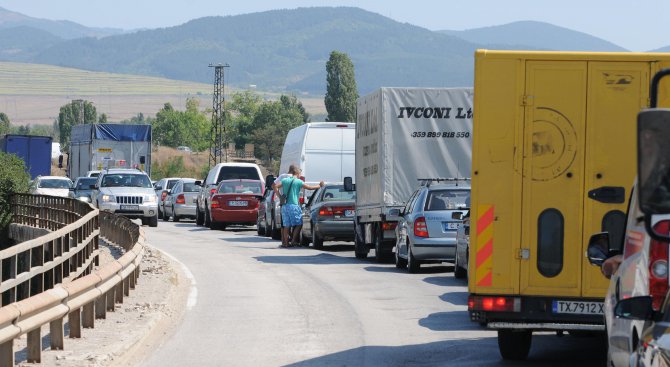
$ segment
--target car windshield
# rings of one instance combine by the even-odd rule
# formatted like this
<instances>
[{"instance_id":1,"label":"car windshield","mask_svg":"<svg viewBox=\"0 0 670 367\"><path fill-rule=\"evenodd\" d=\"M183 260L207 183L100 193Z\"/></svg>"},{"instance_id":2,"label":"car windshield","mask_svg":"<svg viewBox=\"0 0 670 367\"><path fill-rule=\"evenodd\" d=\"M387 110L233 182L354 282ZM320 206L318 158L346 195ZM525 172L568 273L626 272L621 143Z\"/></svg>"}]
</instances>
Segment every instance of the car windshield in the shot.
<instances>
[{"instance_id":1,"label":"car windshield","mask_svg":"<svg viewBox=\"0 0 670 367\"><path fill-rule=\"evenodd\" d=\"M91 185L92 185L96 184L97 178L93 177L91 178L83 178L78 180L76 185L76 189L79 190L89 190Z\"/></svg>"},{"instance_id":2,"label":"car windshield","mask_svg":"<svg viewBox=\"0 0 670 367\"><path fill-rule=\"evenodd\" d=\"M218 193L227 193L250 194L261 194L261 182L222 182L219 188Z\"/></svg>"},{"instance_id":3,"label":"car windshield","mask_svg":"<svg viewBox=\"0 0 670 367\"><path fill-rule=\"evenodd\" d=\"M195 185L195 183L184 183L183 186L183 191L186 192L198 192L201 186Z\"/></svg>"},{"instance_id":4,"label":"car windshield","mask_svg":"<svg viewBox=\"0 0 670 367\"><path fill-rule=\"evenodd\" d=\"M56 189L67 189L71 187L71 183L69 180L65 179L42 179L41 181L40 179L38 186L39 188Z\"/></svg>"},{"instance_id":5,"label":"car windshield","mask_svg":"<svg viewBox=\"0 0 670 367\"><path fill-rule=\"evenodd\" d=\"M152 188L150 180L147 175L135 174L106 174L102 180L101 187L131 187Z\"/></svg>"},{"instance_id":6,"label":"car windshield","mask_svg":"<svg viewBox=\"0 0 670 367\"><path fill-rule=\"evenodd\" d=\"M346 201L355 200L356 196L354 191L345 191L343 185L338 186L327 186L324 188L323 201Z\"/></svg>"},{"instance_id":7,"label":"car windshield","mask_svg":"<svg viewBox=\"0 0 670 367\"><path fill-rule=\"evenodd\" d=\"M467 207L466 200L471 193L467 190L435 190L429 192L429 193L424 210L429 211L460 209Z\"/></svg>"}]
</instances>

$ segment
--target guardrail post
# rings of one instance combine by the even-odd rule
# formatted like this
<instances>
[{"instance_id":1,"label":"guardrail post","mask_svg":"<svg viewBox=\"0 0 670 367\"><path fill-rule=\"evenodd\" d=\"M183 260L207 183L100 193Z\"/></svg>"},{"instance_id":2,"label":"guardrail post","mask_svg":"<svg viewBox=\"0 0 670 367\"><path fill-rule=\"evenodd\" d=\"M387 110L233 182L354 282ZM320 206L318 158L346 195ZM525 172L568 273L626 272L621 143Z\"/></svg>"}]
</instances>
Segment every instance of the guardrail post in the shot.
<instances>
[{"instance_id":1,"label":"guardrail post","mask_svg":"<svg viewBox=\"0 0 670 367\"><path fill-rule=\"evenodd\" d=\"M77 309L71 312L70 312L68 316L68 320L70 332L69 334L70 338L81 338L81 309Z\"/></svg>"},{"instance_id":2,"label":"guardrail post","mask_svg":"<svg viewBox=\"0 0 670 367\"><path fill-rule=\"evenodd\" d=\"M82 326L85 328L94 328L94 322L95 318L94 309L94 302L88 302L90 303L84 305L83 307L82 316Z\"/></svg>"},{"instance_id":3,"label":"guardrail post","mask_svg":"<svg viewBox=\"0 0 670 367\"><path fill-rule=\"evenodd\" d=\"M5 366L14 366L15 362L13 348L13 339L1 344L0 345L0 365Z\"/></svg>"},{"instance_id":4,"label":"guardrail post","mask_svg":"<svg viewBox=\"0 0 670 367\"><path fill-rule=\"evenodd\" d=\"M106 319L107 296L106 292L96 299L95 304L95 318L100 319Z\"/></svg>"},{"instance_id":5,"label":"guardrail post","mask_svg":"<svg viewBox=\"0 0 670 367\"><path fill-rule=\"evenodd\" d=\"M42 348L41 341L41 327L37 327L37 328L27 333L27 363L41 363L41 352Z\"/></svg>"},{"instance_id":6,"label":"guardrail post","mask_svg":"<svg viewBox=\"0 0 670 367\"><path fill-rule=\"evenodd\" d=\"M115 292L115 301L118 303L122 304L123 302L124 291L123 290L124 287L123 286L124 281L122 280L117 284Z\"/></svg>"},{"instance_id":7,"label":"guardrail post","mask_svg":"<svg viewBox=\"0 0 670 367\"><path fill-rule=\"evenodd\" d=\"M112 287L107 293L106 300L107 305L106 306L107 311L114 312L115 310L115 291L116 287Z\"/></svg>"},{"instance_id":8,"label":"guardrail post","mask_svg":"<svg viewBox=\"0 0 670 367\"><path fill-rule=\"evenodd\" d=\"M124 279L123 282L123 292L126 297L130 295L130 275Z\"/></svg>"},{"instance_id":9,"label":"guardrail post","mask_svg":"<svg viewBox=\"0 0 670 367\"><path fill-rule=\"evenodd\" d=\"M129 288L134 290L135 288L135 282L136 278L135 275L135 271L132 272L132 273L128 275Z\"/></svg>"},{"instance_id":10,"label":"guardrail post","mask_svg":"<svg viewBox=\"0 0 670 367\"><path fill-rule=\"evenodd\" d=\"M49 331L51 350L64 350L64 337L63 318L60 318L50 322L50 333Z\"/></svg>"}]
</instances>

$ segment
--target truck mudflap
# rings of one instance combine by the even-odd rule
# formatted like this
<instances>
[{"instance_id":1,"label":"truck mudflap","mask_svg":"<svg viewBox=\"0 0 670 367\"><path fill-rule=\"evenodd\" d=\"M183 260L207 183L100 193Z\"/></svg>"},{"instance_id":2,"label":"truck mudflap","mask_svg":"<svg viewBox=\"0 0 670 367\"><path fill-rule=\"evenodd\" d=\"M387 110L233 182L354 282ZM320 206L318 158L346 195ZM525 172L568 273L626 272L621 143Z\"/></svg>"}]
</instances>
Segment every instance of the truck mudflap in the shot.
<instances>
[{"instance_id":1,"label":"truck mudflap","mask_svg":"<svg viewBox=\"0 0 670 367\"><path fill-rule=\"evenodd\" d=\"M603 299L583 298L531 296L497 295L477 295L471 294L468 300L468 310L471 321L479 323L493 329L506 329L543 330L572 330L601 331L605 330L603 311Z\"/></svg>"}]
</instances>

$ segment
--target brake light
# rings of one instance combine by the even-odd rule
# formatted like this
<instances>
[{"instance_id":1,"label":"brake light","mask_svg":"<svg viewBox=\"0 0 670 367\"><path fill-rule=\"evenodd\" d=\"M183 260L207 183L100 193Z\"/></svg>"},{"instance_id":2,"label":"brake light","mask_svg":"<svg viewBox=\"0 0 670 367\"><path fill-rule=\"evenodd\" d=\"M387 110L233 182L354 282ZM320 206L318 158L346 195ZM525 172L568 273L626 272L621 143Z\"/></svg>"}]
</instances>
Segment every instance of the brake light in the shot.
<instances>
[{"instance_id":1,"label":"brake light","mask_svg":"<svg viewBox=\"0 0 670 367\"><path fill-rule=\"evenodd\" d=\"M210 196L214 194L216 192L216 188L212 188L211 190L210 188Z\"/></svg>"},{"instance_id":2,"label":"brake light","mask_svg":"<svg viewBox=\"0 0 670 367\"><path fill-rule=\"evenodd\" d=\"M334 215L333 208L328 206L323 206L319 211L319 215L322 216L332 216Z\"/></svg>"},{"instance_id":3,"label":"brake light","mask_svg":"<svg viewBox=\"0 0 670 367\"><path fill-rule=\"evenodd\" d=\"M514 297L492 296L470 296L468 299L468 309L471 311L483 311L506 312L521 312L521 299Z\"/></svg>"},{"instance_id":4,"label":"brake light","mask_svg":"<svg viewBox=\"0 0 670 367\"><path fill-rule=\"evenodd\" d=\"M212 200L211 204L211 208L218 208L220 207L220 203L216 200Z\"/></svg>"},{"instance_id":5,"label":"brake light","mask_svg":"<svg viewBox=\"0 0 670 367\"><path fill-rule=\"evenodd\" d=\"M654 310L659 311L668 290L668 243L654 240L652 239L650 243L649 270L650 275L649 284L649 293L652 298L652 306ZM670 219L657 222L654 226L654 230L660 234L668 234L670 231Z\"/></svg>"},{"instance_id":6,"label":"brake light","mask_svg":"<svg viewBox=\"0 0 670 367\"><path fill-rule=\"evenodd\" d=\"M382 226L382 230L386 231L389 230L394 230L397 226L397 222L383 222ZM350 209L353 210L353 208Z\"/></svg>"},{"instance_id":7,"label":"brake light","mask_svg":"<svg viewBox=\"0 0 670 367\"><path fill-rule=\"evenodd\" d=\"M176 200L175 203L178 204L185 204L185 198L183 194L179 194L181 195L178 195Z\"/></svg>"},{"instance_id":8,"label":"brake light","mask_svg":"<svg viewBox=\"0 0 670 367\"><path fill-rule=\"evenodd\" d=\"M300 204L304 204L304 197L302 196L299 197L299 202Z\"/></svg>"},{"instance_id":9,"label":"brake light","mask_svg":"<svg viewBox=\"0 0 670 367\"><path fill-rule=\"evenodd\" d=\"M427 225L424 217L420 217L415 220L414 225L414 235L418 237L421 237L428 238L429 236L427 229Z\"/></svg>"},{"instance_id":10,"label":"brake light","mask_svg":"<svg viewBox=\"0 0 670 367\"><path fill-rule=\"evenodd\" d=\"M165 191L163 191L161 195L161 201L164 201L167 195L167 192Z\"/></svg>"}]
</instances>

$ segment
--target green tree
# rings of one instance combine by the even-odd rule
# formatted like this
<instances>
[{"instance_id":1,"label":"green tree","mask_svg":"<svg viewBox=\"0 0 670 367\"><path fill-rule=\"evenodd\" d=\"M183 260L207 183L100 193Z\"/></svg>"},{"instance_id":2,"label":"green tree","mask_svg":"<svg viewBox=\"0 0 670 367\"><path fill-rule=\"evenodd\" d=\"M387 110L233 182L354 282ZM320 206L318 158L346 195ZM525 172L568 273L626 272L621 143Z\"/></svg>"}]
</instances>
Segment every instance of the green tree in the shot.
<instances>
[{"instance_id":1,"label":"green tree","mask_svg":"<svg viewBox=\"0 0 670 367\"><path fill-rule=\"evenodd\" d=\"M6 134L10 132L10 120L8 116L3 112L0 112L0 135L2 135Z\"/></svg>"},{"instance_id":2,"label":"green tree","mask_svg":"<svg viewBox=\"0 0 670 367\"><path fill-rule=\"evenodd\" d=\"M310 115L306 111L304 107L300 101L299 101L295 95L288 96L283 94L280 98L280 101L285 109L296 109L302 116L302 120L304 124L310 122Z\"/></svg>"},{"instance_id":3,"label":"green tree","mask_svg":"<svg viewBox=\"0 0 670 367\"><path fill-rule=\"evenodd\" d=\"M11 220L11 204L10 199L12 193L27 193L28 187L30 176L26 171L24 161L13 154L9 154L0 152L0 228L5 229Z\"/></svg>"},{"instance_id":4,"label":"green tree","mask_svg":"<svg viewBox=\"0 0 670 367\"><path fill-rule=\"evenodd\" d=\"M304 123L305 116L301 111L299 104L283 103L288 100L280 98L278 101L267 101L262 104L254 117L253 124L253 136L252 141L254 145L256 157L271 161L278 160L281 156L285 139L289 130L294 128Z\"/></svg>"},{"instance_id":5,"label":"green tree","mask_svg":"<svg viewBox=\"0 0 670 367\"><path fill-rule=\"evenodd\" d=\"M327 79L327 90L325 98L325 106L328 114L327 121L356 122L356 105L359 95L357 89L353 63L347 54L335 51L332 51L329 59L326 65Z\"/></svg>"},{"instance_id":6,"label":"green tree","mask_svg":"<svg viewBox=\"0 0 670 367\"><path fill-rule=\"evenodd\" d=\"M209 128L211 125L207 117L203 112L199 111L199 103L197 99L193 98L189 98L186 103L186 111L176 111L170 103L166 103L162 109L156 114L156 118L151 121L154 139L161 145L173 147L184 145L188 146L197 150L203 150L207 148L209 143Z\"/></svg>"},{"instance_id":7,"label":"green tree","mask_svg":"<svg viewBox=\"0 0 670 367\"><path fill-rule=\"evenodd\" d=\"M61 106L58 118L59 134L60 143L63 148L65 148L69 145L71 132L73 126L83 123L97 123L97 112L95 106L90 101L72 101L71 103Z\"/></svg>"},{"instance_id":8,"label":"green tree","mask_svg":"<svg viewBox=\"0 0 670 367\"><path fill-rule=\"evenodd\" d=\"M104 113L103 113L99 116L98 123L107 123L108 121L108 116Z\"/></svg>"},{"instance_id":9,"label":"green tree","mask_svg":"<svg viewBox=\"0 0 670 367\"><path fill-rule=\"evenodd\" d=\"M230 117L225 119L227 125L226 132L228 135L228 140L234 143L236 147L242 148L247 143L253 140L254 129L253 124L254 118L263 101L261 96L251 91L238 92L233 94L230 102L226 103L226 112L230 113Z\"/></svg>"}]
</instances>

